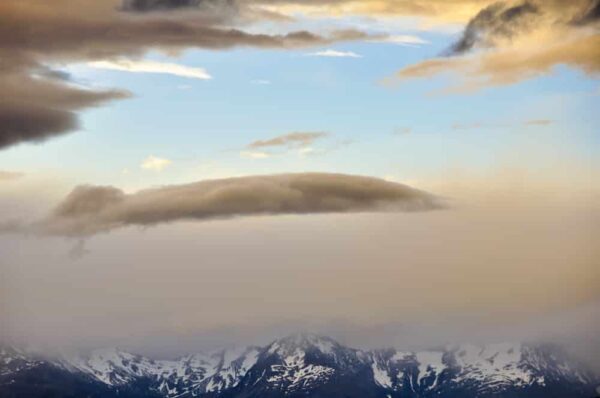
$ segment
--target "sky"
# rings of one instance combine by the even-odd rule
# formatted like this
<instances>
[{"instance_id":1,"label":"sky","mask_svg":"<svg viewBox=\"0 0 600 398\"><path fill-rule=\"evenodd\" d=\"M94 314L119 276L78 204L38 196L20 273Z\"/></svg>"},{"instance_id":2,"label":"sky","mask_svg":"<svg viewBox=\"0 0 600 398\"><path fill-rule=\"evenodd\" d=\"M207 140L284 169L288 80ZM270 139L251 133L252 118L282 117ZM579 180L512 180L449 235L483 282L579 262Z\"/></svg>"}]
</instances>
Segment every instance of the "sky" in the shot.
<instances>
[{"instance_id":1,"label":"sky","mask_svg":"<svg viewBox=\"0 0 600 398\"><path fill-rule=\"evenodd\" d=\"M453 341L548 340L564 342L600 369L594 347L600 346L600 237L599 180L600 2L593 0L562 1L278 0L138 0L68 1L4 0L0 7L0 154L0 334L37 345L86 348L113 344L165 355L233 343L257 343L299 329L321 332L356 346L430 346Z\"/></svg>"}]
</instances>

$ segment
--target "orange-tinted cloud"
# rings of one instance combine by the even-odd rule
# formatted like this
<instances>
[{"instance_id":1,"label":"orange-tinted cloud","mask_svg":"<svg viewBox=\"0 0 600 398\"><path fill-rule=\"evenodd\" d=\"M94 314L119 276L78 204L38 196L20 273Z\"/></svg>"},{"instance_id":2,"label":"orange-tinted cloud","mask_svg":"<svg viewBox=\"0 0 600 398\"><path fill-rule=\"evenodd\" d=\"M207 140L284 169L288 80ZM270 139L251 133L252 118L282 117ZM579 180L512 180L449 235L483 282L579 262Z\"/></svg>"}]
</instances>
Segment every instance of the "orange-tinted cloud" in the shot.
<instances>
[{"instance_id":1,"label":"orange-tinted cloud","mask_svg":"<svg viewBox=\"0 0 600 398\"><path fill-rule=\"evenodd\" d=\"M539 76L551 74L556 66L565 65L578 69L589 75L594 76L600 74L600 34L590 34L582 37L578 36L552 44L534 47L518 48L512 47L459 58L438 58L423 61L400 70L396 75L387 80L392 83L398 83L409 80L427 78L448 72L458 78L458 84L448 88L446 92L472 92L482 88L508 85Z\"/></svg>"}]
</instances>

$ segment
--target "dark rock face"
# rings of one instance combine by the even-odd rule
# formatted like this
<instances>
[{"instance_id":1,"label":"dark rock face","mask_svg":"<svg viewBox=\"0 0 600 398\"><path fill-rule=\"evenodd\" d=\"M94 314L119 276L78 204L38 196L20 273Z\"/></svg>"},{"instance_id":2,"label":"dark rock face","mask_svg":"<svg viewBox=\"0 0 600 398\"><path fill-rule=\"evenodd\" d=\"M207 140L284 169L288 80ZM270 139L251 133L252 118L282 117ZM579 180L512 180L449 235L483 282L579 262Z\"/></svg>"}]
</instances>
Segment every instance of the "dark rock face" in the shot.
<instances>
[{"instance_id":1,"label":"dark rock face","mask_svg":"<svg viewBox=\"0 0 600 398\"><path fill-rule=\"evenodd\" d=\"M364 351L346 347L329 338L312 335L294 335L276 341L265 347L254 347L216 352L208 355L190 355L173 361L155 360L113 349L94 351L87 356L47 359L12 348L0 348L0 398L114 398L185 398L189 397L214 398L432 398L589 398L596 396L597 378L563 354L557 347L514 344L492 344L484 346L460 345L439 350L415 352L402 352L395 349Z\"/></svg>"}]
</instances>

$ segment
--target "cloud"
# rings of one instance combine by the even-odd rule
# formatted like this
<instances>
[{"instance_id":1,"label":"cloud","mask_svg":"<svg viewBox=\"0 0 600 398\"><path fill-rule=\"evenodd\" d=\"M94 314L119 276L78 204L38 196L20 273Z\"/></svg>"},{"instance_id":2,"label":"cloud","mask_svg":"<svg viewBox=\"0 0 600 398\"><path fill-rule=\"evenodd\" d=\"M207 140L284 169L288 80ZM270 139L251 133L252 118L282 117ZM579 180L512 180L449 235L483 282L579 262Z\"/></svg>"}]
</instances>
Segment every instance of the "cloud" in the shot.
<instances>
[{"instance_id":1,"label":"cloud","mask_svg":"<svg viewBox=\"0 0 600 398\"><path fill-rule=\"evenodd\" d=\"M80 239L73 245L74 246L70 249L68 254L70 258L75 260L80 259L85 256L89 254L90 254L90 250L86 248L84 239Z\"/></svg>"},{"instance_id":2,"label":"cloud","mask_svg":"<svg viewBox=\"0 0 600 398\"><path fill-rule=\"evenodd\" d=\"M368 40L371 42L389 43L394 44L401 45L416 46L424 44L428 44L429 42L417 36L409 35L390 35L390 36Z\"/></svg>"},{"instance_id":3,"label":"cloud","mask_svg":"<svg viewBox=\"0 0 600 398\"><path fill-rule=\"evenodd\" d=\"M249 0L245 2L261 5L272 11L286 15L293 15L299 13L306 15L349 16L364 15L377 17L404 16L425 18L427 25L435 24L460 23L467 21L479 9L495 2L497 0L455 0L451 1L445 0Z\"/></svg>"},{"instance_id":4,"label":"cloud","mask_svg":"<svg viewBox=\"0 0 600 398\"><path fill-rule=\"evenodd\" d=\"M90 90L74 86L62 80L24 73L20 68L7 65L12 59L2 59L3 52L0 47L0 90L2 94L0 101L0 149L26 142L42 142L49 138L78 129L79 125L75 112L80 109L97 106L111 100L128 98L129 92L119 90ZM36 68L35 71L44 71L46 68Z\"/></svg>"},{"instance_id":5,"label":"cloud","mask_svg":"<svg viewBox=\"0 0 600 398\"><path fill-rule=\"evenodd\" d=\"M409 80L426 78L445 73L450 73L459 77L458 84L444 91L450 93L466 93L476 91L488 87L494 87L514 84L524 80L550 74L557 65L567 65L581 70L592 77L600 73L600 34L590 34L585 36L577 36L551 44L532 47L499 49L494 51L468 57L456 58L441 58L426 60L404 68L386 82L397 83Z\"/></svg>"},{"instance_id":6,"label":"cloud","mask_svg":"<svg viewBox=\"0 0 600 398\"><path fill-rule=\"evenodd\" d=\"M260 151L241 151L240 154L241 157L249 159L264 159L269 158L273 156L271 153Z\"/></svg>"},{"instance_id":7,"label":"cloud","mask_svg":"<svg viewBox=\"0 0 600 398\"><path fill-rule=\"evenodd\" d=\"M212 77L204 68L193 67L172 63L159 62L144 60L139 61L124 59L118 59L114 60L107 60L90 62L86 65L96 68L123 71L137 73L155 73L168 74L182 77L205 80L212 79Z\"/></svg>"},{"instance_id":8,"label":"cloud","mask_svg":"<svg viewBox=\"0 0 600 398\"><path fill-rule=\"evenodd\" d=\"M475 122L469 123L454 123L451 127L452 129L457 130L486 129L493 128L506 128L520 126L548 126L554 124L555 122L554 120L546 119L532 119L517 123L509 123L511 122L501 123Z\"/></svg>"},{"instance_id":9,"label":"cloud","mask_svg":"<svg viewBox=\"0 0 600 398\"><path fill-rule=\"evenodd\" d=\"M38 72L50 70L44 65L77 62L105 62L103 66L122 67L132 70L175 72L193 77L207 77L203 73L173 66L166 67L141 61L127 66L113 60L122 58L135 59L152 50L172 52L190 48L225 49L236 47L252 47L285 49L327 45L338 42L369 39L371 34L351 29L333 31L325 36L304 30L280 34L255 33L232 27L251 15L255 17L252 4L223 1L151 1L131 0L119 5L117 1L85 1L55 0L50 3L33 0L3 0L0 4L0 91L3 95L0 101L0 149L24 142L39 142L75 130L79 127L77 112L113 100L125 98L130 94L121 90L94 91L75 86L53 74ZM185 13L161 12L161 10L184 7L195 6L194 12ZM156 11L151 13L134 11Z\"/></svg>"},{"instance_id":10,"label":"cloud","mask_svg":"<svg viewBox=\"0 0 600 398\"><path fill-rule=\"evenodd\" d=\"M590 0L588 6L588 7L584 9L581 13L577 15L573 18L572 23L576 25L582 25L595 24L600 21L600 0Z\"/></svg>"},{"instance_id":11,"label":"cloud","mask_svg":"<svg viewBox=\"0 0 600 398\"><path fill-rule=\"evenodd\" d=\"M239 153L241 157L253 159L262 159L269 158L278 154L287 153L294 151L301 157L322 153L324 152L311 147L316 141L328 136L327 132L293 132L287 134L281 135L270 139L254 141L247 145L244 150Z\"/></svg>"},{"instance_id":12,"label":"cloud","mask_svg":"<svg viewBox=\"0 0 600 398\"><path fill-rule=\"evenodd\" d=\"M215 5L219 3L214 0L140 0L124 0L122 6L123 10L140 12L157 11L169 10L198 7L202 5L210 4ZM233 1L223 1L223 3L229 4L233 4Z\"/></svg>"},{"instance_id":13,"label":"cloud","mask_svg":"<svg viewBox=\"0 0 600 398\"><path fill-rule=\"evenodd\" d=\"M406 135L411 133L412 132L412 128L408 127L395 127L392 133L395 135Z\"/></svg>"},{"instance_id":14,"label":"cloud","mask_svg":"<svg viewBox=\"0 0 600 398\"><path fill-rule=\"evenodd\" d=\"M270 80L262 79L255 79L250 81L251 84L260 85L270 85L271 83L271 81Z\"/></svg>"},{"instance_id":15,"label":"cloud","mask_svg":"<svg viewBox=\"0 0 600 398\"><path fill-rule=\"evenodd\" d=\"M328 57L351 58L361 58L362 56L354 52L350 51L340 51L331 49L327 49L327 50L320 51L306 54L307 56Z\"/></svg>"},{"instance_id":16,"label":"cloud","mask_svg":"<svg viewBox=\"0 0 600 398\"><path fill-rule=\"evenodd\" d=\"M509 39L525 30L530 28L532 20L531 16L539 15L539 8L530 1L524 1L523 3L515 5L511 5L506 2L497 2L481 10L474 18L470 20L459 40L450 47L449 54L462 54L472 49L480 43L487 46L491 46L495 44L495 40L508 38Z\"/></svg>"},{"instance_id":17,"label":"cloud","mask_svg":"<svg viewBox=\"0 0 600 398\"><path fill-rule=\"evenodd\" d=\"M546 119L533 119L531 120L525 121L524 124L530 126L546 126L554 124L555 122L554 120Z\"/></svg>"},{"instance_id":18,"label":"cloud","mask_svg":"<svg viewBox=\"0 0 600 398\"><path fill-rule=\"evenodd\" d=\"M447 73L459 78L457 84L443 90L444 93L461 93L477 91L483 88L509 85L551 73L556 66L564 65L580 70L589 75L597 75L600 71L598 43L600 35L597 30L588 27L598 21L594 18L598 5L598 0L575 0L568 2L557 0L528 0L522 1L512 0L484 4L470 20L459 38L443 55L452 58L436 58L423 61L403 68L393 77L385 82L399 82L412 79L427 78L440 74Z\"/></svg>"},{"instance_id":19,"label":"cloud","mask_svg":"<svg viewBox=\"0 0 600 398\"><path fill-rule=\"evenodd\" d=\"M388 212L424 211L442 208L440 200L428 193L400 184L369 177L339 174L315 173L302 173L243 177L203 181L185 185L177 185L145 190L129 194L111 186L77 186L45 219L26 226L10 222L4 227L5 232L31 232L36 234L78 237L84 237L128 226L146 227L175 221L192 220L199 221L240 216L327 213Z\"/></svg>"},{"instance_id":20,"label":"cloud","mask_svg":"<svg viewBox=\"0 0 600 398\"><path fill-rule=\"evenodd\" d=\"M328 135L326 132L293 132L265 140L257 140L247 145L247 148L254 149L258 148L281 147L304 147L313 144L315 141Z\"/></svg>"},{"instance_id":21,"label":"cloud","mask_svg":"<svg viewBox=\"0 0 600 398\"><path fill-rule=\"evenodd\" d=\"M161 171L171 164L171 160L154 156L149 156L141 163L140 168L148 170Z\"/></svg>"},{"instance_id":22,"label":"cloud","mask_svg":"<svg viewBox=\"0 0 600 398\"><path fill-rule=\"evenodd\" d=\"M6 171L0 170L0 182L3 181L8 181L18 179L23 177L25 173Z\"/></svg>"}]
</instances>

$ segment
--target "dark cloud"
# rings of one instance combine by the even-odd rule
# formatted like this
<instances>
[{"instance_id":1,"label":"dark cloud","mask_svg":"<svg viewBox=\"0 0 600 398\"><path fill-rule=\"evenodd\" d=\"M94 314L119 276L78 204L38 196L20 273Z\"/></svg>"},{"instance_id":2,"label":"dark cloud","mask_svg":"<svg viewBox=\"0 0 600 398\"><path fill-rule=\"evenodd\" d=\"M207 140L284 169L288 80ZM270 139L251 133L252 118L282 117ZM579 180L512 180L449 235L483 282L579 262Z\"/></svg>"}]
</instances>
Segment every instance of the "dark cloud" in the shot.
<instances>
[{"instance_id":1,"label":"dark cloud","mask_svg":"<svg viewBox=\"0 0 600 398\"><path fill-rule=\"evenodd\" d=\"M3 94L0 100L0 149L24 142L40 142L52 137L75 130L79 125L75 110L99 105L109 100L128 97L128 93L116 90L100 91L85 90L65 83L59 80L53 80L17 72L9 72L0 77L0 89Z\"/></svg>"},{"instance_id":2,"label":"dark cloud","mask_svg":"<svg viewBox=\"0 0 600 398\"><path fill-rule=\"evenodd\" d=\"M156 14L161 12L178 11L187 12L204 23L229 25L244 24L258 17L252 8L247 6L240 6L237 0L124 0L119 10L131 13L151 13Z\"/></svg>"},{"instance_id":3,"label":"dark cloud","mask_svg":"<svg viewBox=\"0 0 600 398\"><path fill-rule=\"evenodd\" d=\"M449 55L453 55L465 53L478 45L491 46L499 38L511 38L517 34L529 28L533 16L539 14L539 10L537 6L529 1L516 5L510 5L505 2L497 2L481 10L474 18L470 20L458 41L452 45L448 52Z\"/></svg>"},{"instance_id":4,"label":"dark cloud","mask_svg":"<svg viewBox=\"0 0 600 398\"><path fill-rule=\"evenodd\" d=\"M457 55L465 53L477 47L494 47L500 40L510 40L541 27L552 30L571 29L596 23L600 20L600 0L574 0L570 1L556 0L534 0L516 1L508 0L493 3L482 9L469 21L460 38L446 51L446 55Z\"/></svg>"},{"instance_id":5,"label":"dark cloud","mask_svg":"<svg viewBox=\"0 0 600 398\"><path fill-rule=\"evenodd\" d=\"M49 68L41 68L40 70L33 72L33 76L54 80L58 80L68 82L72 80L71 74L65 71Z\"/></svg>"},{"instance_id":6,"label":"dark cloud","mask_svg":"<svg viewBox=\"0 0 600 398\"><path fill-rule=\"evenodd\" d=\"M129 194L110 186L80 186L74 189L55 209L46 219L27 226L18 226L15 222L5 225L4 231L79 237L83 237L127 226L148 226L184 220L206 220L239 216L262 215L323 213L344 213L374 211L423 211L442 208L441 201L432 195L404 185L370 177L336 174L314 173L267 175L203 181L196 183L145 190Z\"/></svg>"},{"instance_id":7,"label":"dark cloud","mask_svg":"<svg viewBox=\"0 0 600 398\"><path fill-rule=\"evenodd\" d=\"M122 9L130 11L145 11L166 10L183 8L198 7L203 0L124 0Z\"/></svg>"},{"instance_id":8,"label":"dark cloud","mask_svg":"<svg viewBox=\"0 0 600 398\"><path fill-rule=\"evenodd\" d=\"M324 132L294 132L264 140L258 140L247 145L247 148L252 149L287 146L298 147L305 147L310 145L318 139L325 137L328 134Z\"/></svg>"},{"instance_id":9,"label":"dark cloud","mask_svg":"<svg viewBox=\"0 0 600 398\"><path fill-rule=\"evenodd\" d=\"M597 16L598 10L598 0L574 0L570 1L556 0L501 1L485 6L470 20L458 41L443 54L447 57L434 58L407 66L385 81L392 84L414 79L421 79L444 73L450 73L459 77L459 82L450 86L441 92L448 93L471 93L487 87L494 87L514 84L527 79L549 74L559 65L575 68L594 78L600 73L599 50L600 35L596 25L590 26ZM476 48L487 48L488 50L469 57L453 57L467 53Z\"/></svg>"},{"instance_id":10,"label":"dark cloud","mask_svg":"<svg viewBox=\"0 0 600 398\"><path fill-rule=\"evenodd\" d=\"M572 21L573 24L578 25L586 25L600 22L600 0L590 0L588 5L583 12L576 16Z\"/></svg>"},{"instance_id":11,"label":"dark cloud","mask_svg":"<svg viewBox=\"0 0 600 398\"><path fill-rule=\"evenodd\" d=\"M241 46L281 49L328 44L333 42L369 38L368 34L355 30L339 30L324 36L307 31L297 31L284 34L269 34L251 33L226 26L227 21L234 22L236 15L244 12L229 1L220 2L207 0L168 1L164 0L129 1L119 4L116 0L98 1L85 0L78 2L55 0L51 4L34 0L3 0L0 4L0 93L0 149L23 142L37 142L78 128L77 111L114 99L126 97L127 93L117 90L100 92L83 89L68 83L68 76L44 67L46 63L84 61L125 57L139 57L151 49L168 51L192 48L224 49ZM158 10L162 8L178 8L197 5L198 12L188 14L152 13L141 15L123 11L123 7L142 11Z\"/></svg>"}]
</instances>

